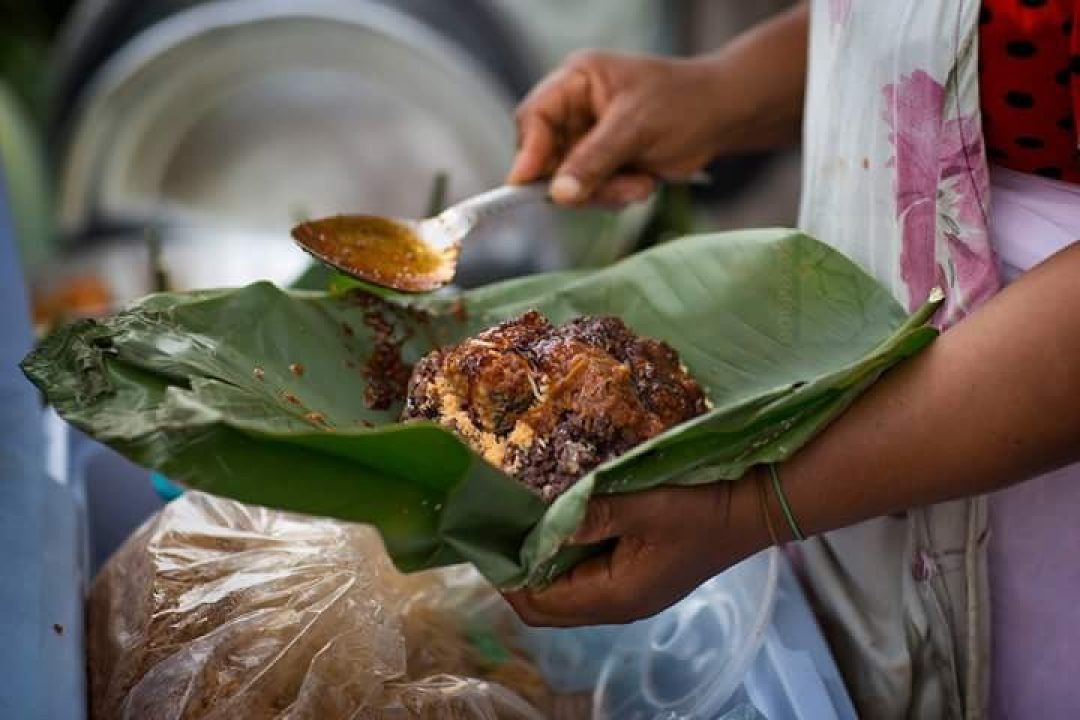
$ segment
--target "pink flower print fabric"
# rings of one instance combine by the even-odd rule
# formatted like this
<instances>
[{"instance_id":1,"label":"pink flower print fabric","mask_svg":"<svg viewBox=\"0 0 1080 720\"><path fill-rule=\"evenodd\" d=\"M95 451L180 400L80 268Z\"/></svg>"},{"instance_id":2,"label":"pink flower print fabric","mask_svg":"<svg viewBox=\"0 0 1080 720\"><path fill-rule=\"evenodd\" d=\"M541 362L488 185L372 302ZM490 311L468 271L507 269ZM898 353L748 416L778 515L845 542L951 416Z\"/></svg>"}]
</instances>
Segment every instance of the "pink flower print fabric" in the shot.
<instances>
[{"instance_id":1,"label":"pink flower print fabric","mask_svg":"<svg viewBox=\"0 0 1080 720\"><path fill-rule=\"evenodd\" d=\"M947 301L937 320L944 327L957 321L998 289L997 261L986 230L986 210L990 183L983 155L983 140L977 112L948 118L949 94L944 86L920 69L883 88L885 99L884 119L891 131L889 138L895 152L888 165L895 168L896 213L902 232L900 275L908 290L911 310L920 305L935 286L946 291Z\"/></svg>"}]
</instances>

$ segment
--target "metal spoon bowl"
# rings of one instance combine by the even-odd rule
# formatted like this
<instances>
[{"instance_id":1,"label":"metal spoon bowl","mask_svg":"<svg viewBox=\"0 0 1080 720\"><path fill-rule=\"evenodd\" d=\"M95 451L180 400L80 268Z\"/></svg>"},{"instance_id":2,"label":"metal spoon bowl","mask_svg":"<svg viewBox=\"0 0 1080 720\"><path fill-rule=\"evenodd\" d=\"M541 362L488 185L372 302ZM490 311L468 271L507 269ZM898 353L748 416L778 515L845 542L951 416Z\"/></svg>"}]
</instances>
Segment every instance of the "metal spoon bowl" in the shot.
<instances>
[{"instance_id":1,"label":"metal spoon bowl","mask_svg":"<svg viewBox=\"0 0 1080 720\"><path fill-rule=\"evenodd\" d=\"M462 240L487 217L521 204L546 201L548 194L547 184L537 183L529 185L500 187L470 198L448 208L437 216L419 221L366 215L346 215L306 222L293 229L292 236L297 244L319 261L345 274L373 284L408 293L430 292L446 285L454 279Z\"/></svg>"}]
</instances>

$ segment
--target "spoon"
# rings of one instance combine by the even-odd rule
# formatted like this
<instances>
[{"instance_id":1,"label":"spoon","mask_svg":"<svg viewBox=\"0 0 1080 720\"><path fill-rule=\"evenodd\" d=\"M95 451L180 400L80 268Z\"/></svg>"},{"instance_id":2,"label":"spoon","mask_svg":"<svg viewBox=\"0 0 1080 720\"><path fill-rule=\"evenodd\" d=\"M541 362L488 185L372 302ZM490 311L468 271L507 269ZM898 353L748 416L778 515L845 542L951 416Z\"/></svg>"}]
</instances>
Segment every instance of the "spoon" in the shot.
<instances>
[{"instance_id":1,"label":"spoon","mask_svg":"<svg viewBox=\"0 0 1080 720\"><path fill-rule=\"evenodd\" d=\"M462 240L478 225L488 218L518 205L545 201L549 198L547 182L518 186L504 186L476 195L448 208L436 216L420 221L367 215L343 215L302 223L291 231L296 243L317 260L349 276L380 286L408 293L430 292L446 285L454 278ZM709 181L707 177L699 173L687 181L696 184Z\"/></svg>"},{"instance_id":2,"label":"spoon","mask_svg":"<svg viewBox=\"0 0 1080 720\"><path fill-rule=\"evenodd\" d=\"M313 257L345 274L380 286L411 293L429 292L448 284L454 277L462 240L486 218L518 205L547 200L549 188L543 182L528 185L500 187L472 197L450 207L436 216L421 221L365 215L346 215L306 222L292 229L293 239Z\"/></svg>"}]
</instances>

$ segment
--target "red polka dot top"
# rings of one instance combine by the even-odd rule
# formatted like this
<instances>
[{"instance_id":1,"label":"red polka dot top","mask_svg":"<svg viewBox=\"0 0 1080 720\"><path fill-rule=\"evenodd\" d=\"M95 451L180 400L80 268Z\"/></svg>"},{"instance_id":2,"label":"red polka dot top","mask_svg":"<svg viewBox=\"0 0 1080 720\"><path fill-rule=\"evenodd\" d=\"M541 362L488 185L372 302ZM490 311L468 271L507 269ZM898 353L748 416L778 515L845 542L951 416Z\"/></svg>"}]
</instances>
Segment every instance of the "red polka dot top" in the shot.
<instances>
[{"instance_id":1,"label":"red polka dot top","mask_svg":"<svg viewBox=\"0 0 1080 720\"><path fill-rule=\"evenodd\" d=\"M980 94L987 151L990 162L1016 170L1080 184L1080 136L1076 119L1080 116L1080 22L1080 0L982 0L980 20Z\"/></svg>"}]
</instances>

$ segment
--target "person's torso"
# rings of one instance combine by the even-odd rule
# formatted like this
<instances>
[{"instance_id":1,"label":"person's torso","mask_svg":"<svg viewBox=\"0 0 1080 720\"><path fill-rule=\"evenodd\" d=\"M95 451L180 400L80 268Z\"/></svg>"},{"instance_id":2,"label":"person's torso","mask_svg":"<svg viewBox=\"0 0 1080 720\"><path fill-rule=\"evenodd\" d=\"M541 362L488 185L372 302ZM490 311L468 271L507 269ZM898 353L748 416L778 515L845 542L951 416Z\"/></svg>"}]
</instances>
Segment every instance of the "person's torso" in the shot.
<instances>
[{"instance_id":1,"label":"person's torso","mask_svg":"<svg viewBox=\"0 0 1080 720\"><path fill-rule=\"evenodd\" d=\"M1002 285L998 255L989 230L993 202L980 99L999 91L1001 57L995 56L980 79L980 30L997 39L1011 25L979 26L983 5L977 0L927 0L886 4L873 0L814 0L812 7L811 45L804 132L804 169L800 227L841 250L869 271L911 309L921 304L935 286L945 290L947 301L935 321L946 329L994 295ZM989 531L986 499L973 499L913 511L900 518L883 518L809 541L805 547L812 590L821 601L824 619L860 712L870 717L982 717L988 714L990 612L986 565ZM1027 141L1022 112L996 123L990 111L993 143L1011 143L1028 172L1049 166ZM1015 233L999 244L1004 253L1032 249L1030 240ZM1073 102L1074 79L1070 74L1066 95L1053 95L1053 102ZM1011 3L1035 8L1042 2Z\"/></svg>"}]
</instances>

